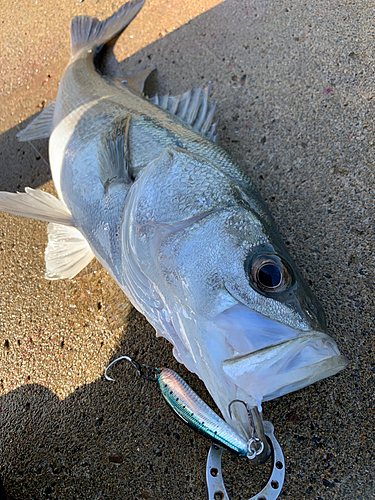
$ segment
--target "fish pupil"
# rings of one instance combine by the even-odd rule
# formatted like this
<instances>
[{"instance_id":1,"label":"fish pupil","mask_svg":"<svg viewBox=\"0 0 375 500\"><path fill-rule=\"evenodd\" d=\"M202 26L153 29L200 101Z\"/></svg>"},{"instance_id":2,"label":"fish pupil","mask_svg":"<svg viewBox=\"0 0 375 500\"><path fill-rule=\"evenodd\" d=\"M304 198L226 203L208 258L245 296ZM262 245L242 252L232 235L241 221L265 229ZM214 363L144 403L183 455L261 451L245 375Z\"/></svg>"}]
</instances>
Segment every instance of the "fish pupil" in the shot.
<instances>
[{"instance_id":1,"label":"fish pupil","mask_svg":"<svg viewBox=\"0 0 375 500\"><path fill-rule=\"evenodd\" d=\"M272 288L276 287L280 284L282 276L280 270L275 264L267 263L260 268L258 272L258 279L262 285L268 288Z\"/></svg>"}]
</instances>

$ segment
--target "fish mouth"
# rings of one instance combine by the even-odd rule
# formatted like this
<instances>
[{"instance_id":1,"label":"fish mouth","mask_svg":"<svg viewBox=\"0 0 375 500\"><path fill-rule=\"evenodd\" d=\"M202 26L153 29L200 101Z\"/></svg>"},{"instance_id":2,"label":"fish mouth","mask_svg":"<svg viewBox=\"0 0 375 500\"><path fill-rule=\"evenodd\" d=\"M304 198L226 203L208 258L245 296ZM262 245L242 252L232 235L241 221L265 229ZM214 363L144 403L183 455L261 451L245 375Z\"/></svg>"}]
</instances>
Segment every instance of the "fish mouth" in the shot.
<instances>
[{"instance_id":1,"label":"fish mouth","mask_svg":"<svg viewBox=\"0 0 375 500\"><path fill-rule=\"evenodd\" d=\"M228 378L236 384L236 386L255 399L257 405L260 406L262 401L268 401L305 387L320 380L333 375L346 367L348 363L347 359L341 355L335 342L329 335L316 331L300 332L297 337L250 353L222 361L222 369Z\"/></svg>"},{"instance_id":2,"label":"fish mouth","mask_svg":"<svg viewBox=\"0 0 375 500\"><path fill-rule=\"evenodd\" d=\"M248 415L243 405L234 405L230 414L227 406L234 400L244 401L250 408L255 407L262 412L262 403L303 388L322 379L335 374L346 367L349 362L341 355L335 342L328 334L308 325L296 322L287 324L264 315L240 303L232 303L212 318L200 323L188 321L188 315L180 316L180 326L186 324L186 331L191 328L189 337L185 336L189 343L185 343L178 337L179 343L175 342L174 353L178 361L183 362L188 369L195 372L204 382L225 420L244 437L249 437L251 433Z\"/></svg>"}]
</instances>

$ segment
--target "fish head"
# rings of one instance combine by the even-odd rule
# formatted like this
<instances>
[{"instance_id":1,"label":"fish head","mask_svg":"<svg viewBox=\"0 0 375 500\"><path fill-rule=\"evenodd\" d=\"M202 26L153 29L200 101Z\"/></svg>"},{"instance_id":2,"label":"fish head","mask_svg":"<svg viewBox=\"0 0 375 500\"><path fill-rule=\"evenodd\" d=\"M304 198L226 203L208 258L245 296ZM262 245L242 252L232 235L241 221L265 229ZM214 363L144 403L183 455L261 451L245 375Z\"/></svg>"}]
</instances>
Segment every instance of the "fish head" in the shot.
<instances>
[{"instance_id":1,"label":"fish head","mask_svg":"<svg viewBox=\"0 0 375 500\"><path fill-rule=\"evenodd\" d=\"M194 361L193 368L203 379L225 417L229 398L245 400L250 406L261 406L262 402L276 398L333 374L346 366L346 360L340 354L336 344L327 333L323 309L278 239L266 233L264 224L250 211L243 208L231 207L207 215L196 222L183 234L175 233L163 241L159 255L167 266L163 270L174 290L175 296L172 317L179 316L174 321L184 333L183 337L188 340L189 354ZM235 386L222 393L223 387L231 384Z\"/></svg>"},{"instance_id":2,"label":"fish head","mask_svg":"<svg viewBox=\"0 0 375 500\"><path fill-rule=\"evenodd\" d=\"M132 237L145 274L155 286L161 300L163 313L159 315L157 329L174 344L174 356L202 379L226 420L231 422L239 432L246 432L247 415L238 408L229 415L228 406L232 400L239 399L260 409L262 402L284 395L335 373L344 368L347 362L340 354L336 344L327 333L323 309L293 262L274 225L272 218L256 192L251 196L224 176L215 180L218 175L206 160L194 158L180 151L173 151L163 155L144 176L133 196L133 206L142 207L132 220L139 220ZM161 190L163 198L150 200L161 187L155 188L161 181L163 185ZM201 179L196 179L197 164L204 179L209 179L208 185ZM153 189L146 188L149 181Z\"/></svg>"}]
</instances>

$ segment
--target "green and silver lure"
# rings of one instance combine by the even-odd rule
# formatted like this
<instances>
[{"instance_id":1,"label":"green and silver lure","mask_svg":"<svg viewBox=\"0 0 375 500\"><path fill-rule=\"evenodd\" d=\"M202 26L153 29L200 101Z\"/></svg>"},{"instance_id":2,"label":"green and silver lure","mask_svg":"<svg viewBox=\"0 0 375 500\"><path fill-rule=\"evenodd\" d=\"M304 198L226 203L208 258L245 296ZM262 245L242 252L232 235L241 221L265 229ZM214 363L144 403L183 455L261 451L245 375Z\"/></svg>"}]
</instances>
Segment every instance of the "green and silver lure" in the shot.
<instances>
[{"instance_id":1,"label":"green and silver lure","mask_svg":"<svg viewBox=\"0 0 375 500\"><path fill-rule=\"evenodd\" d=\"M264 451L264 443L258 438L252 437L247 441L241 437L200 398L187 384L179 375L172 370L167 368L156 369L156 377L161 393L168 404L179 417L193 429L211 440L219 446L241 457L246 457L251 460Z\"/></svg>"},{"instance_id":2,"label":"green and silver lure","mask_svg":"<svg viewBox=\"0 0 375 500\"><path fill-rule=\"evenodd\" d=\"M224 449L240 457L246 457L255 465L265 462L273 451L273 469L269 480L266 486L254 499L271 500L277 499L283 484L285 472L284 458L281 449L274 436L272 423L268 422L263 422L256 408L249 409L244 401L236 400L232 401L229 406L230 416L232 403L240 402L246 406L251 424L252 434L248 440L242 437L226 422L221 418L199 397L177 373L166 367L152 369L148 366L138 363L127 356L122 356L110 363L104 373L106 380L115 381L107 375L108 370L119 360L127 360L135 367L139 375L148 380L156 381L165 400L178 417L194 430L213 441L208 457L206 471L206 477L209 500L220 498L224 500L229 500L221 473L221 454Z\"/></svg>"}]
</instances>

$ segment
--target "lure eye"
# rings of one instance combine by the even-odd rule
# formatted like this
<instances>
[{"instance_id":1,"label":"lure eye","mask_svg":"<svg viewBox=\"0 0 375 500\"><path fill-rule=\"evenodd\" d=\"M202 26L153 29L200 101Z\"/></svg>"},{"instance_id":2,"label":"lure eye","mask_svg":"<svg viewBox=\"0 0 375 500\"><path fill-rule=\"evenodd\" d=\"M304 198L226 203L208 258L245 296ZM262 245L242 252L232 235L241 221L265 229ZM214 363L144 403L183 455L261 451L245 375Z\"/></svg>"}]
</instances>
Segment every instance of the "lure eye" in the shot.
<instances>
[{"instance_id":1,"label":"lure eye","mask_svg":"<svg viewBox=\"0 0 375 500\"><path fill-rule=\"evenodd\" d=\"M256 255L251 260L248 272L251 285L258 290L265 293L279 293L289 288L293 283L293 278L292 273L289 267L279 256L272 254L266 254L264 255Z\"/></svg>"}]
</instances>

